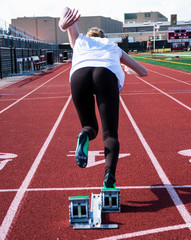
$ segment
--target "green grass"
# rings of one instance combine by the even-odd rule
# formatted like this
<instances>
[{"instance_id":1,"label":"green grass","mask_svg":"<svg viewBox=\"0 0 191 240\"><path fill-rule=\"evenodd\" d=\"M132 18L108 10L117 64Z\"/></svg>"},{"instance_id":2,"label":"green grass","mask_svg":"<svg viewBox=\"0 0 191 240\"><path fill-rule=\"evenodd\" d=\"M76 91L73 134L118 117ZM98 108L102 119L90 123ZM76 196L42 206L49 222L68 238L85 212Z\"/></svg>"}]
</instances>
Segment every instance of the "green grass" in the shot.
<instances>
[{"instance_id":1,"label":"green grass","mask_svg":"<svg viewBox=\"0 0 191 240\"><path fill-rule=\"evenodd\" d=\"M191 53L189 52L180 52L175 53L171 53L149 54L138 54L132 55L130 56L136 60L153 64L163 66L172 68L184 71L191 72Z\"/></svg>"}]
</instances>

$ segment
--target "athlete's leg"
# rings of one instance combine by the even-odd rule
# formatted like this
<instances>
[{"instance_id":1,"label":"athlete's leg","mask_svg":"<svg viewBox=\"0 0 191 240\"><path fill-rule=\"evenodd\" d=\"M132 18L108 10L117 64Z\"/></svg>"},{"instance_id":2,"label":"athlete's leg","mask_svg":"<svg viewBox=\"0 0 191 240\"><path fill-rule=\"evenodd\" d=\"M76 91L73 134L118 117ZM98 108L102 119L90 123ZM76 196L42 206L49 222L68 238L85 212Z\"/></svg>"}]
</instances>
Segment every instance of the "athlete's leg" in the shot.
<instances>
[{"instance_id":1,"label":"athlete's leg","mask_svg":"<svg viewBox=\"0 0 191 240\"><path fill-rule=\"evenodd\" d=\"M95 138L97 134L98 130L98 125L95 113L95 103L94 96L92 88L92 72L93 68L82 68L73 73L71 79L71 88L73 101L75 106L81 123L82 129L79 135L78 136L77 145L75 155L75 159L79 167L84 168L87 166L88 160L88 154L89 140L91 140Z\"/></svg>"},{"instance_id":2,"label":"athlete's leg","mask_svg":"<svg viewBox=\"0 0 191 240\"><path fill-rule=\"evenodd\" d=\"M105 156L106 162L105 171L105 175L108 173L112 173L113 177L115 174L118 158L119 151L118 132L118 127L119 105L119 97L118 82L116 77L114 73L109 70L105 68L95 68L93 74L94 90L96 95L97 103L102 123L103 139L105 147Z\"/></svg>"},{"instance_id":3,"label":"athlete's leg","mask_svg":"<svg viewBox=\"0 0 191 240\"><path fill-rule=\"evenodd\" d=\"M92 72L93 68L83 68L76 71L72 74L71 81L71 86L72 98L79 117L83 131L87 132L90 140L94 139L97 135L98 129L98 125L95 113L95 104L94 95L92 89Z\"/></svg>"}]
</instances>

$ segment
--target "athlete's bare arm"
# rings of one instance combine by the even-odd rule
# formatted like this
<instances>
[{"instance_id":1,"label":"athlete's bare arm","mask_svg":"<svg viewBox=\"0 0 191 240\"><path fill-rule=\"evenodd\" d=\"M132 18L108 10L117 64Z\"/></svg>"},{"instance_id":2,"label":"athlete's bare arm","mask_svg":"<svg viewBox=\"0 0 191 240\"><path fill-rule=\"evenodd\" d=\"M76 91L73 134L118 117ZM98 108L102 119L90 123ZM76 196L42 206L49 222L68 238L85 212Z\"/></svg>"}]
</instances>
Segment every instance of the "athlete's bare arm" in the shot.
<instances>
[{"instance_id":1,"label":"athlete's bare arm","mask_svg":"<svg viewBox=\"0 0 191 240\"><path fill-rule=\"evenodd\" d=\"M60 19L59 24L61 30L64 31L68 30L69 41L72 48L74 47L76 39L78 38L79 32L78 27L76 22L79 20L80 16L80 14L78 14L78 11L72 10L67 7L63 10L62 15Z\"/></svg>"},{"instance_id":2,"label":"athlete's bare arm","mask_svg":"<svg viewBox=\"0 0 191 240\"><path fill-rule=\"evenodd\" d=\"M140 76L147 76L148 74L148 73L147 69L143 67L143 66L138 63L133 59L124 51L122 49L122 56L120 60L121 63L127 66L133 70Z\"/></svg>"}]
</instances>

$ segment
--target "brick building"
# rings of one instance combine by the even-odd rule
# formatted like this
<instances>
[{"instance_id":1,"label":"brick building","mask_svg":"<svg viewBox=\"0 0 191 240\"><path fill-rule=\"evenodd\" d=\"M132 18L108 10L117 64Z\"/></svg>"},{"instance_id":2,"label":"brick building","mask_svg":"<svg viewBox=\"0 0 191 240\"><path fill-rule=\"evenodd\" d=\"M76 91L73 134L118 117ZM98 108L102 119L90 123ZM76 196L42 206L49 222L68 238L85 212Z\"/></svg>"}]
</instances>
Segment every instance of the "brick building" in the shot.
<instances>
[{"instance_id":1,"label":"brick building","mask_svg":"<svg viewBox=\"0 0 191 240\"><path fill-rule=\"evenodd\" d=\"M144 41L153 40L154 35L153 37L154 26L157 25L159 26L157 30L155 30L155 38L161 40L167 40L167 37L168 29L173 26L174 27L191 27L191 21L177 21L177 15L171 15L171 18L169 22L168 20L165 16L158 12L141 12L139 13L125 13L124 15L124 19L123 32L126 33L126 36L133 39L133 41L137 41L141 42Z\"/></svg>"},{"instance_id":2,"label":"brick building","mask_svg":"<svg viewBox=\"0 0 191 240\"><path fill-rule=\"evenodd\" d=\"M23 29L39 38L40 38L48 42L57 44L69 42L67 33L64 33L59 29L58 24L59 18L47 17L22 17L24 18L19 18L13 19L11 20L12 26L13 24L12 28L16 28L13 30L16 30L17 27ZM78 23L79 30L80 32L85 34L88 30L89 28L93 27L97 27L103 29L105 33L116 33L123 32L123 23L119 21L104 17L100 16L95 16L91 17L81 17Z\"/></svg>"},{"instance_id":3,"label":"brick building","mask_svg":"<svg viewBox=\"0 0 191 240\"><path fill-rule=\"evenodd\" d=\"M124 16L124 23L132 23L149 22L155 22L159 21L161 22L168 21L168 18L167 18L162 14L160 12L156 12L150 11L152 12L145 12L129 13L125 13Z\"/></svg>"}]
</instances>

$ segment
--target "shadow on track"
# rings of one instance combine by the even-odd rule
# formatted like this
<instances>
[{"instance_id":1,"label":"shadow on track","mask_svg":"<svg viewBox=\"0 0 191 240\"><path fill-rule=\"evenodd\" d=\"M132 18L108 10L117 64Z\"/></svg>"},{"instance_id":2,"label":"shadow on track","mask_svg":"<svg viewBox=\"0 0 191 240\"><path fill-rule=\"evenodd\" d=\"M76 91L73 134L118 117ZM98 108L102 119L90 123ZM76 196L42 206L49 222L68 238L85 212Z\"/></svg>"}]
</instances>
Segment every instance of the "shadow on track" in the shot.
<instances>
[{"instance_id":1,"label":"shadow on track","mask_svg":"<svg viewBox=\"0 0 191 240\"><path fill-rule=\"evenodd\" d=\"M63 67L63 64L61 64L57 66L50 66L45 70L42 72L40 72L35 75L33 75L22 80L16 83L12 84L11 85L6 87L7 88L20 88L32 82L33 82L46 75L48 75L54 72L54 71L59 69ZM64 66L66 67L71 63L64 63Z\"/></svg>"},{"instance_id":2,"label":"shadow on track","mask_svg":"<svg viewBox=\"0 0 191 240\"><path fill-rule=\"evenodd\" d=\"M159 188L158 189L159 185L156 185L151 187L151 191L156 195L158 199L153 201L126 201L127 203L127 205L121 205L121 212L125 213L132 212L156 212L161 210L161 209L173 207L175 206L168 193L165 187ZM183 204L190 203L191 203L191 189L189 188L183 188L179 187L181 188L175 188L176 191ZM174 186L170 186L168 187L172 187Z\"/></svg>"}]
</instances>

